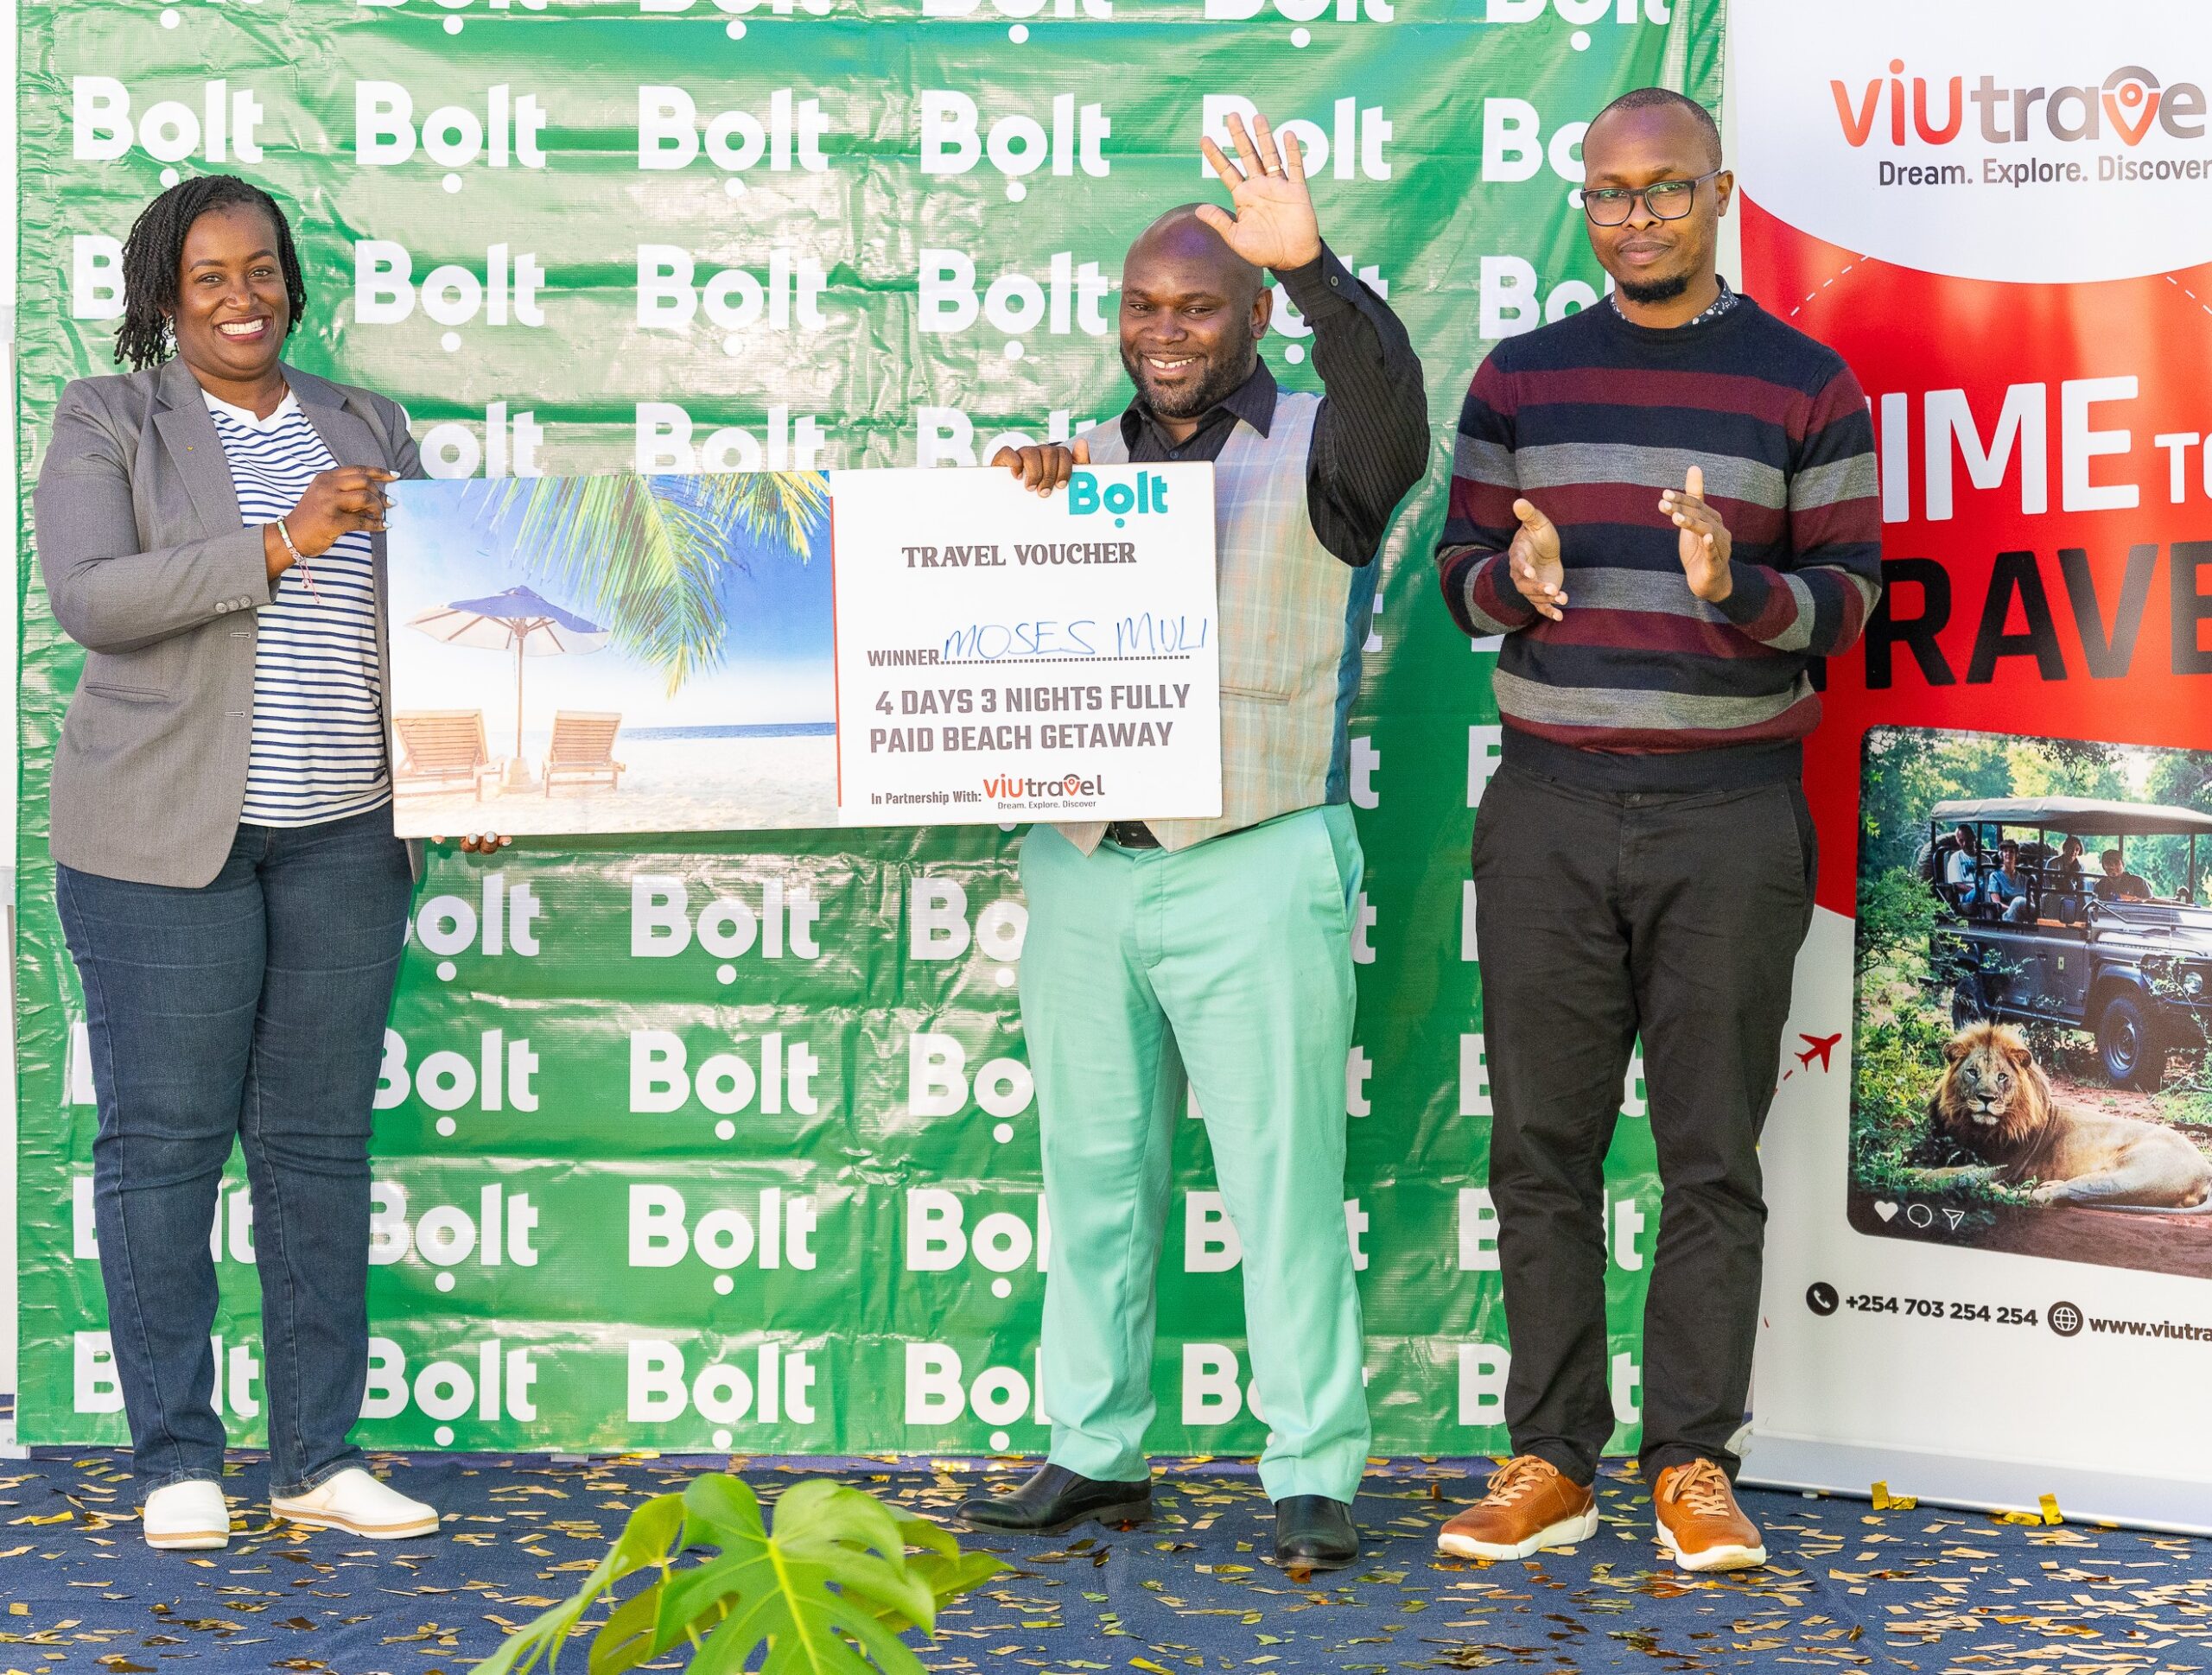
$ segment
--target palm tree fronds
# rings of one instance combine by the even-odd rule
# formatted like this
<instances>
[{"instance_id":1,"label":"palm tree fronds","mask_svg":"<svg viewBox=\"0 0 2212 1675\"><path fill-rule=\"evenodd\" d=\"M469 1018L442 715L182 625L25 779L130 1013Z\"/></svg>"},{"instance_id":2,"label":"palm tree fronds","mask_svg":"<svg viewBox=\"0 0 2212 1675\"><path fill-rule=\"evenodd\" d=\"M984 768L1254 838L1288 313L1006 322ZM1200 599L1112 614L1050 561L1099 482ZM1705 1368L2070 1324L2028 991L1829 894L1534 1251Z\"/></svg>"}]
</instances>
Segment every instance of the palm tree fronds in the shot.
<instances>
[{"instance_id":1,"label":"palm tree fronds","mask_svg":"<svg viewBox=\"0 0 2212 1675\"><path fill-rule=\"evenodd\" d=\"M826 477L816 472L773 471L709 475L690 479L702 514L726 526L733 524L773 541L804 561L810 558L812 541L828 511Z\"/></svg>"},{"instance_id":2,"label":"palm tree fronds","mask_svg":"<svg viewBox=\"0 0 2212 1675\"><path fill-rule=\"evenodd\" d=\"M728 631L721 590L730 572L749 568L730 539L739 529L806 560L827 511L826 479L817 473L769 472L653 479L630 473L576 478L502 479L471 485L463 504L474 503L484 522L508 536L531 575L607 626L617 651L663 670L672 696L689 678L720 665Z\"/></svg>"}]
</instances>

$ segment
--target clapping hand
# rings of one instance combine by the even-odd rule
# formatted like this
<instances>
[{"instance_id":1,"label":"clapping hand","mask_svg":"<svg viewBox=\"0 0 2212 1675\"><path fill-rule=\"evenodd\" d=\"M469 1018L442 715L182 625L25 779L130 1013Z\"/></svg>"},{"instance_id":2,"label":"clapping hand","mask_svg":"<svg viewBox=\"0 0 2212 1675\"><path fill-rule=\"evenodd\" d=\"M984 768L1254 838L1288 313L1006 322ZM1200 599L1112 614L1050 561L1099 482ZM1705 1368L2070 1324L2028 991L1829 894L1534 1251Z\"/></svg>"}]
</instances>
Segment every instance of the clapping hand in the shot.
<instances>
[{"instance_id":1,"label":"clapping hand","mask_svg":"<svg viewBox=\"0 0 2212 1675\"><path fill-rule=\"evenodd\" d=\"M1255 116L1249 136L1241 117L1231 113L1227 123L1238 160L1233 163L1210 136L1201 140L1202 154L1230 191L1235 214L1213 205L1199 206L1194 213L1239 256L1256 266L1282 271L1303 267L1319 257L1321 240L1296 136L1285 134L1280 151L1266 118Z\"/></svg>"},{"instance_id":2,"label":"clapping hand","mask_svg":"<svg viewBox=\"0 0 2212 1675\"><path fill-rule=\"evenodd\" d=\"M1658 505L1679 529L1679 555L1690 590L1699 600L1717 605L1732 592L1730 533L1720 517L1703 498L1702 469L1694 465L1687 469L1685 491L1663 491Z\"/></svg>"},{"instance_id":3,"label":"clapping hand","mask_svg":"<svg viewBox=\"0 0 2212 1675\"><path fill-rule=\"evenodd\" d=\"M1512 509L1521 525L1512 537L1507 554L1509 571L1516 590L1541 614L1554 621L1561 621L1567 597L1563 589L1564 574L1558 530L1549 519L1525 498L1516 498Z\"/></svg>"}]
</instances>

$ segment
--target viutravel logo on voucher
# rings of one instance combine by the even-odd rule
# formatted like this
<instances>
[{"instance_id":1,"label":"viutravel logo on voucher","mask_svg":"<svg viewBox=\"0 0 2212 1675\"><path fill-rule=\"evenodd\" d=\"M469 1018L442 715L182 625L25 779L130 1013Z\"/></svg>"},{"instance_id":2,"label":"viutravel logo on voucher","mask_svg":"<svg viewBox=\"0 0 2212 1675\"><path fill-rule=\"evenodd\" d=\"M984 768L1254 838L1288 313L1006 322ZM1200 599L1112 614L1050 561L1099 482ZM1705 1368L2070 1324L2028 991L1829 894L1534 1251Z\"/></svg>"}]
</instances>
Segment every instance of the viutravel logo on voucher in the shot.
<instances>
[{"instance_id":1,"label":"viutravel logo on voucher","mask_svg":"<svg viewBox=\"0 0 2212 1675\"><path fill-rule=\"evenodd\" d=\"M1106 795L1103 775L1085 777L1071 773L1039 779L1003 773L982 780L982 795L993 800L1097 798Z\"/></svg>"}]
</instances>

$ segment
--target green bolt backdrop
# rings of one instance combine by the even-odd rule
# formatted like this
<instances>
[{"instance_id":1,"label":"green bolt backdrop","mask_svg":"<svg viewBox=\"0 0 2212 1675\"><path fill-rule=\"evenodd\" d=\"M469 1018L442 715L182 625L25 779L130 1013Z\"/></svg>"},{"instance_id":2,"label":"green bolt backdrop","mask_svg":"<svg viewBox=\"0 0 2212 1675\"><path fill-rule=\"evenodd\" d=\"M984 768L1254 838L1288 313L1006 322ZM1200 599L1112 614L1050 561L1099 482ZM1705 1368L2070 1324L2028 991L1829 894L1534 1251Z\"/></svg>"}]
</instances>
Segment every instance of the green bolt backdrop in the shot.
<instances>
[{"instance_id":1,"label":"green bolt backdrop","mask_svg":"<svg viewBox=\"0 0 2212 1675\"><path fill-rule=\"evenodd\" d=\"M1368 860L1344 1228L1359 1249L1377 1449L1398 1454L1495 1450L1505 1334L1485 1196L1488 1100L1465 877L1467 841L1496 739L1487 657L1452 629L1432 579L1458 404L1486 339L1593 299L1601 285L1571 196L1580 124L1619 91L1658 81L1718 105L1723 0L74 0L22 4L21 470L27 496L63 384L111 371L119 238L175 172L240 171L274 191L293 218L311 295L291 358L398 398L439 473L957 463L1007 430L1058 435L1126 402L1108 296L1086 309L1053 271L1116 274L1128 238L1164 207L1209 195L1197 139L1230 97L1304 121L1324 235L1388 294L1423 356L1436 440L1432 469L1394 527L1354 731L1356 803ZM395 1447L1041 1452L1051 1394L1034 1386L1043 1267L1038 1133L1012 980L1023 921L1013 864L1019 832L926 829L527 843L491 860L434 849L391 1024L377 1122L372 1374L360 1440ZM48 761L80 661L48 612L27 536L23 552L17 993L21 1107L22 1436L38 1443L122 1440L88 1187L95 1122L78 987L54 915L44 818ZM1204 1121L1185 1122L1162 1271L1154 1446L1164 1452L1255 1452L1239 1278L1215 1199ZM1659 1205L1634 1076L1609 1170L1617 1443L1633 1444L1639 1313ZM235 1160L219 1215L220 1403L238 1442L257 1441L263 1386L251 1215ZM728 961L674 929L727 897L753 910L762 934ZM1318 385L1295 319L1262 348L1290 388ZM690 1097L662 1111L679 1050ZM786 275L823 276L817 305Z\"/></svg>"}]
</instances>

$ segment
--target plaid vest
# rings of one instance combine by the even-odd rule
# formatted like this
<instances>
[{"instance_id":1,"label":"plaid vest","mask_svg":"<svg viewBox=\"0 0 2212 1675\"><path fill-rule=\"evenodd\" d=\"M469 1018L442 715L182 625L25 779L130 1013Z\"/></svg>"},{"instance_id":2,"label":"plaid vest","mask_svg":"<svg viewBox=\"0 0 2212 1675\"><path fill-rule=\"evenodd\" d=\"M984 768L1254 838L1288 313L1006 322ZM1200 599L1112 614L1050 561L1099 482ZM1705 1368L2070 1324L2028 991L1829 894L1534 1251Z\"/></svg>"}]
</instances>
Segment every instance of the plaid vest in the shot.
<instances>
[{"instance_id":1,"label":"plaid vest","mask_svg":"<svg viewBox=\"0 0 2212 1675\"><path fill-rule=\"evenodd\" d=\"M1346 796L1344 722L1356 686L1378 566L1354 568L1322 546L1308 513L1307 463L1320 398L1307 392L1280 393L1267 437L1240 420L1214 465L1224 812L1216 819L1151 820L1147 823L1166 849L1174 850ZM1130 458L1117 417L1085 433L1094 463L1123 465ZM1105 822L1059 823L1058 829L1087 855L1102 841Z\"/></svg>"}]
</instances>

